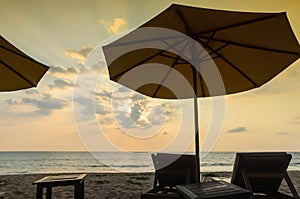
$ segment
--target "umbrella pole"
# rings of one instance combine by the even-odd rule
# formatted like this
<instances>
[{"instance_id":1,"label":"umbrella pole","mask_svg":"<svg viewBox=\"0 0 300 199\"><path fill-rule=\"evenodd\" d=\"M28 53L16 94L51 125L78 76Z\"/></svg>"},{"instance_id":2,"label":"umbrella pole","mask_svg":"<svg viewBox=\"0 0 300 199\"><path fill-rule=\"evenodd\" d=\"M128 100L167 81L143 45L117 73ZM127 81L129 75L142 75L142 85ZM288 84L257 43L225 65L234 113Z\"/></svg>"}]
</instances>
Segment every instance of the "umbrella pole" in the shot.
<instances>
[{"instance_id":1,"label":"umbrella pole","mask_svg":"<svg viewBox=\"0 0 300 199\"><path fill-rule=\"evenodd\" d=\"M195 137L195 145L196 163L196 175L197 173L196 181L199 182L200 182L200 154L199 145L200 141L199 136L199 123L198 116L199 118L198 107L198 102L197 95L198 91L197 84L197 72L195 68L193 67L192 66L193 74L193 78L194 96L194 113Z\"/></svg>"},{"instance_id":2,"label":"umbrella pole","mask_svg":"<svg viewBox=\"0 0 300 199\"><path fill-rule=\"evenodd\" d=\"M194 95L194 108L195 130L195 145L196 161L196 175L197 173L196 181L199 182L200 182L200 167L199 144L200 140L199 139L199 133L198 116L198 104L197 97L198 96Z\"/></svg>"}]
</instances>

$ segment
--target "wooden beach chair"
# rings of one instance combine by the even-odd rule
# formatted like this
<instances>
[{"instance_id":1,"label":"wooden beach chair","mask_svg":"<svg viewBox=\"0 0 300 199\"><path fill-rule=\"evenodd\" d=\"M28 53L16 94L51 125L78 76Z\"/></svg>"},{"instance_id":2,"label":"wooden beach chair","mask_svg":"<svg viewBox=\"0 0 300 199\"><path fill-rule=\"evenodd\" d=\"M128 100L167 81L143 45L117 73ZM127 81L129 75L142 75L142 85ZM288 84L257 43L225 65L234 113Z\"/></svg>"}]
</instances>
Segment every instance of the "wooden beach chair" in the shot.
<instances>
[{"instance_id":1,"label":"wooden beach chair","mask_svg":"<svg viewBox=\"0 0 300 199\"><path fill-rule=\"evenodd\" d=\"M161 153L152 154L152 158L155 170L153 189L141 195L141 199L159 198L170 199L180 198L180 194L176 190L175 186L179 184L184 184L196 182L196 155L185 155Z\"/></svg>"},{"instance_id":2,"label":"wooden beach chair","mask_svg":"<svg viewBox=\"0 0 300 199\"><path fill-rule=\"evenodd\" d=\"M299 196L287 172L288 166L292 157L291 155L284 152L269 152L265 153L237 153L232 176L231 183L236 185L247 189L251 191L253 195L252 198L266 198L295 199L299 199ZM284 178L285 180L293 196L294 197L281 193L278 190Z\"/></svg>"}]
</instances>

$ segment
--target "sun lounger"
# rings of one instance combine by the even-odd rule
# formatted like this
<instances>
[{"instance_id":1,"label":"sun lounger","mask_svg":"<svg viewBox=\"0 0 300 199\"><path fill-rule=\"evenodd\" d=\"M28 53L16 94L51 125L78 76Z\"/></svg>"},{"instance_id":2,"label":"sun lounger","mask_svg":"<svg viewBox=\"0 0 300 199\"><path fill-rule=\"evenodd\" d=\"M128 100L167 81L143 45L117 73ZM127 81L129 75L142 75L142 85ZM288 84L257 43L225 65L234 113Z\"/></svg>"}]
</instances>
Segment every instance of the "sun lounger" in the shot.
<instances>
[{"instance_id":1,"label":"sun lounger","mask_svg":"<svg viewBox=\"0 0 300 199\"><path fill-rule=\"evenodd\" d=\"M179 194L176 190L175 186L179 184L183 184L192 183L196 182L196 156L194 155L169 154L165 153L158 153L156 154L152 154L152 158L155 170L155 175L153 189L141 195L141 199L160 198L172 199L175 198L180 198Z\"/></svg>"},{"instance_id":2,"label":"sun lounger","mask_svg":"<svg viewBox=\"0 0 300 199\"><path fill-rule=\"evenodd\" d=\"M232 176L231 183L244 188L250 190L253 194L252 198L266 198L295 199L299 199L299 196L288 175L287 170L289 164L292 157L291 155L284 152L269 152L265 153L237 153ZM279 188L284 178L290 190L293 197L279 192Z\"/></svg>"}]
</instances>

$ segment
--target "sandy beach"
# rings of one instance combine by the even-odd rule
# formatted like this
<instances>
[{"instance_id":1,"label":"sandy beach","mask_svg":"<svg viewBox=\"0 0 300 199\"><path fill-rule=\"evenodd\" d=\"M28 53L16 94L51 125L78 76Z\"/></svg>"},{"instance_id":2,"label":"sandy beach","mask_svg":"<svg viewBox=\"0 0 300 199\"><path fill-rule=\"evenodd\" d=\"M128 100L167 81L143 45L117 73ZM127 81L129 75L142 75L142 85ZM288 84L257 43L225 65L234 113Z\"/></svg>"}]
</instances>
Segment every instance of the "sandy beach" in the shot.
<instances>
[{"instance_id":1,"label":"sandy beach","mask_svg":"<svg viewBox=\"0 0 300 199\"><path fill-rule=\"evenodd\" d=\"M107 198L136 199L140 198L140 194L151 189L153 185L153 173L90 173L85 179L85 198L90 199L101 198ZM0 175L0 199L30 199L35 198L36 186L31 183L48 175L57 175L55 174L27 174L25 175ZM58 199L73 198L73 192L74 190L72 186L67 186L65 187L57 187L53 188L53 197ZM230 180L231 172L216 172L214 173L204 173L206 180L210 180L212 177L219 179ZM300 192L300 171L290 171L289 174L298 192ZM289 193L286 183L284 181L280 189L285 193Z\"/></svg>"}]
</instances>

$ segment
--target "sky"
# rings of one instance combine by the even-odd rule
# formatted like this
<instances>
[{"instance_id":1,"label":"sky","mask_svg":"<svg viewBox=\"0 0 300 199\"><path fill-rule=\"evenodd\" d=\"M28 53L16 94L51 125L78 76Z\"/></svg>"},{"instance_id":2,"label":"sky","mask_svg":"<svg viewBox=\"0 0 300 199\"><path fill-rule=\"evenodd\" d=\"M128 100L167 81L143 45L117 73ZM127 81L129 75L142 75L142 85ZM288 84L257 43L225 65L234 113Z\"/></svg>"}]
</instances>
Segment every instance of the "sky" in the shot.
<instances>
[{"instance_id":1,"label":"sky","mask_svg":"<svg viewBox=\"0 0 300 199\"><path fill-rule=\"evenodd\" d=\"M207 8L254 12L286 12L296 37L300 42L300 0L179 0L175 1L165 0L140 1L136 0L86 1L68 0L63 1L57 0L46 1L32 0L23 1L13 0L0 0L0 25L1 35L27 54L51 68L39 83L38 87L20 91L0 93L0 151L84 151L94 149L104 151L141 151L180 150L193 150L193 134L194 130L193 109L193 100L172 101L152 99L135 93L110 81L103 61L98 53L97 49L111 38L137 27L153 17L174 3ZM203 146L205 141L211 142L208 148L201 149L216 151L300 151L300 61L298 60L271 81L259 88L249 91L224 97L226 104L225 113L220 113L214 109L212 99L199 99L200 129ZM215 114L224 114L224 120L216 121L212 119ZM90 85L96 85L92 93L84 88Z\"/></svg>"}]
</instances>

